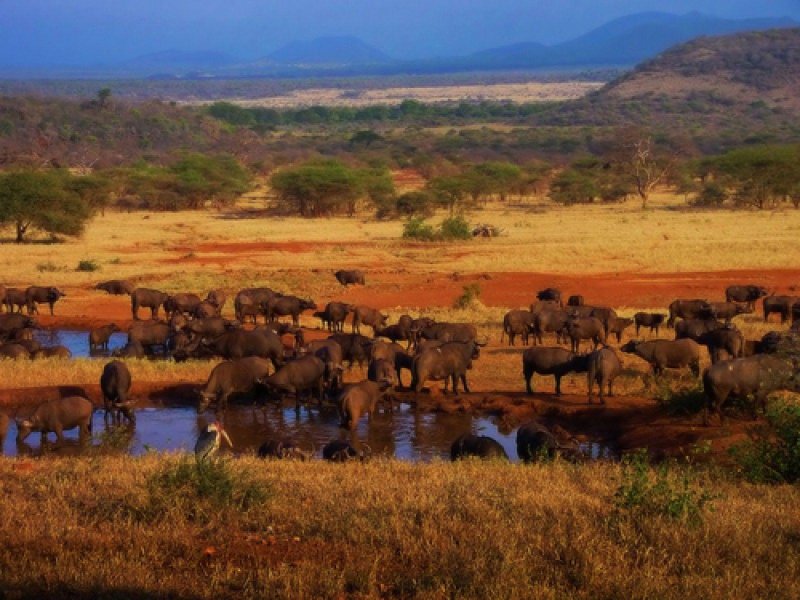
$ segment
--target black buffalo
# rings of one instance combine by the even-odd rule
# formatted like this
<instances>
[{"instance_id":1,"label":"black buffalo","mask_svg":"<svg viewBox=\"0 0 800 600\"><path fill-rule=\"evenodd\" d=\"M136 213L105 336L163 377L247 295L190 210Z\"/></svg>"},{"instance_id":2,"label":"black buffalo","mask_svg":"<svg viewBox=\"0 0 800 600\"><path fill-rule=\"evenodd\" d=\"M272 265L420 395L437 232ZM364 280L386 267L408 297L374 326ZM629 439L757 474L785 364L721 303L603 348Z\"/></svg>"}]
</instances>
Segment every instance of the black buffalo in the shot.
<instances>
[{"instance_id":1,"label":"black buffalo","mask_svg":"<svg viewBox=\"0 0 800 600\"><path fill-rule=\"evenodd\" d=\"M340 284L344 286L356 284L365 285L365 277L363 271L359 270L339 270L334 273L335 277Z\"/></svg>"},{"instance_id":2,"label":"black buffalo","mask_svg":"<svg viewBox=\"0 0 800 600\"><path fill-rule=\"evenodd\" d=\"M508 460L508 456L502 446L495 440L487 436L478 436L471 434L463 434L452 443L450 452L451 460L455 461L466 458L475 457L485 459L493 459Z\"/></svg>"}]
</instances>

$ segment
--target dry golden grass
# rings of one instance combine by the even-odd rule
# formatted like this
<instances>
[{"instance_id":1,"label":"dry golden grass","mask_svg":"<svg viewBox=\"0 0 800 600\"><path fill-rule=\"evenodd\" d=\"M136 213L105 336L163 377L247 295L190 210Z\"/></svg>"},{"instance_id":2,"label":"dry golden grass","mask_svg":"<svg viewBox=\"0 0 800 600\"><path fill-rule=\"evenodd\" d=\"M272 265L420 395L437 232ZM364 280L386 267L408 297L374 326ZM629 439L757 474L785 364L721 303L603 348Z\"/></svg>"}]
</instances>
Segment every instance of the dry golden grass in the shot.
<instances>
[{"instance_id":1,"label":"dry golden grass","mask_svg":"<svg viewBox=\"0 0 800 600\"><path fill-rule=\"evenodd\" d=\"M38 360L20 360L0 359L0 389L7 389L63 385L78 385L97 384L104 366L109 359L95 359L79 358L67 360L51 358ZM178 363L173 361L138 359L124 359L134 382L169 382L175 384L205 381L210 371L218 361L189 361Z\"/></svg>"},{"instance_id":2,"label":"dry golden grass","mask_svg":"<svg viewBox=\"0 0 800 600\"><path fill-rule=\"evenodd\" d=\"M0 585L6 594L44 597L341 598L415 597L424 598L796 598L800 569L800 511L800 490L795 486L758 487L726 480L712 474L689 475L687 508L699 508L698 519L671 518L667 506L649 495L640 509L617 506L614 495L626 479L619 464L525 466L468 462L461 464L410 464L394 461L344 465L272 462L243 457L197 475L193 459L152 454L141 458L93 457L65 460L24 461L0 459L0 480L7 498L0 526ZM684 491L682 471L672 470L663 481L676 498ZM699 493L711 494L712 506L703 508Z\"/></svg>"},{"instance_id":3,"label":"dry golden grass","mask_svg":"<svg viewBox=\"0 0 800 600\"><path fill-rule=\"evenodd\" d=\"M540 82L418 87L400 87L365 90L355 93L351 90L328 88L294 90L283 95L244 100L235 98L226 100L245 107L294 108L316 105L333 106L348 106L395 105L407 100L415 100L427 103L436 103L466 101L511 101L519 103L557 101L577 99L603 86L598 82L570 81L564 82L544 83Z\"/></svg>"},{"instance_id":4,"label":"dry golden grass","mask_svg":"<svg viewBox=\"0 0 800 600\"><path fill-rule=\"evenodd\" d=\"M0 267L5 285L54 284L69 287L87 287L106 278L135 278L145 284L158 284L168 290L204 290L214 286L234 290L260 281L293 277L309 284L308 277L294 271L356 267L424 273L440 271L479 272L530 272L578 274L627 272L660 273L746 269L795 268L800 262L800 247L796 242L800 229L800 210L686 212L680 198L662 194L653 199L651 209L642 212L636 202L612 206L560 207L535 199L511 206L496 204L468 216L471 222L488 222L506 230L502 238L447 244L410 243L401 240L402 221L377 221L368 216L314 220L277 216L257 209L260 201L251 200L231 212L111 213L95 218L82 238L59 244L3 244ZM75 272L79 260L96 260L101 270L89 273ZM248 243L247 247L232 248L225 243Z\"/></svg>"}]
</instances>

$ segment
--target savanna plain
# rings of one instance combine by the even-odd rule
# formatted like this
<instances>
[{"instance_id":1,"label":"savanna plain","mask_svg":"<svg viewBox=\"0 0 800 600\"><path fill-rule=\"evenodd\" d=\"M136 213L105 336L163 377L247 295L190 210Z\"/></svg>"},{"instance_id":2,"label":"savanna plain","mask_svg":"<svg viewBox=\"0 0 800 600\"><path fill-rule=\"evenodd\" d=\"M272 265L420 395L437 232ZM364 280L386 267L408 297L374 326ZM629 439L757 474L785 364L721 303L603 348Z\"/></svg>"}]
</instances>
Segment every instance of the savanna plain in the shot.
<instances>
[{"instance_id":1,"label":"savanna plain","mask_svg":"<svg viewBox=\"0 0 800 600\"><path fill-rule=\"evenodd\" d=\"M529 306L538 290L551 285L628 316L640 310L664 312L673 298L723 299L726 285L755 282L777 293L793 293L800 280L800 211L687 211L681 197L659 192L644 211L635 203L572 207L556 206L534 195L490 204L467 219L499 228L500 236L439 244L402 240L402 223L363 215L309 220L275 213L263 189L222 210L161 213L109 211L95 218L81 238L58 243L3 244L0 268L7 285L55 285L67 292L52 317L41 312L40 326L86 328L115 321L123 329L131 323L130 300L93 289L100 280L122 278L169 292L223 289L231 299L238 289L263 285L324 303L333 299L383 309L393 321L403 313L474 323L488 344L469 373L471 394L444 395L434 381L424 393L400 395L417 410L491 415L507 431L530 419L542 420L577 441L602 439L628 458L571 463L560 459L528 465L490 461L410 463L379 456L362 463L262 461L246 448L199 466L190 455L152 452L137 458L91 449L80 457L4 458L0 461L3 515L0 525L0 579L5 597L152 597L197 598L241 597L602 598L797 598L800 593L800 491L796 485L750 483L728 451L764 424L746 406L733 409L723 425L704 426L697 411L674 411L676 397L693 398L699 385L688 373L654 381L642 360L619 352L625 368L607 405L587 405L585 375L567 376L562 397L554 397L552 378L535 376L536 393L526 395L521 372L521 348L500 340L502 317L509 309ZM59 386L79 386L97 403L101 358L0 363L0 401L13 413L58 392ZM155 389L202 386L214 362L129 360L136 397L145 404ZM764 322L760 314L745 314L734 320L749 340L783 326ZM344 288L332 276L336 269L363 268L368 284ZM313 337L320 324L306 312L300 321ZM356 366L344 379L357 382L366 375ZM80 261L92 261L96 271L76 271ZM471 298L454 308L467 289ZM640 448L657 460L651 466Z\"/></svg>"}]
</instances>

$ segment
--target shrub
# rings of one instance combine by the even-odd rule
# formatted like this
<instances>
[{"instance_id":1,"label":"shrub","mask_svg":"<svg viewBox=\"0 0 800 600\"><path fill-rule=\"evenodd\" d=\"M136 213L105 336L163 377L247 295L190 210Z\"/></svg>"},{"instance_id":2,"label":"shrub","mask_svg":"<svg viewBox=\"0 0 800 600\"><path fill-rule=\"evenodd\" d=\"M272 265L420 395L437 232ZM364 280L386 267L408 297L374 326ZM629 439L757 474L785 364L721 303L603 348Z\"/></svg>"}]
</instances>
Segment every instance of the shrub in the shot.
<instances>
[{"instance_id":1,"label":"shrub","mask_svg":"<svg viewBox=\"0 0 800 600\"><path fill-rule=\"evenodd\" d=\"M648 515L659 515L678 520L692 522L698 522L703 510L715 497L695 484L693 471L687 467L679 470L671 469L666 462L653 471L648 462L646 450L641 450L623 458L623 480L615 494L617 508L634 511ZM674 481L677 474L678 482Z\"/></svg>"},{"instance_id":2,"label":"shrub","mask_svg":"<svg viewBox=\"0 0 800 600\"><path fill-rule=\"evenodd\" d=\"M184 509L192 512L199 517L209 517L222 509L228 508L239 511L263 505L268 497L268 490L262 485L250 479L243 470L233 468L229 462L223 459L211 460L199 463L187 456L183 456L176 462L168 464L149 478L147 485L152 509L166 508L180 502L185 504Z\"/></svg>"},{"instance_id":3,"label":"shrub","mask_svg":"<svg viewBox=\"0 0 800 600\"><path fill-rule=\"evenodd\" d=\"M420 217L413 217L404 224L403 233L402 237L405 239L410 239L426 241L432 241L436 239L436 233L431 225L425 222L424 218Z\"/></svg>"},{"instance_id":4,"label":"shrub","mask_svg":"<svg viewBox=\"0 0 800 600\"><path fill-rule=\"evenodd\" d=\"M800 481L800 406L777 403L771 406L767 413L768 427L764 427L754 433L752 440L734 446L731 450L732 455L742 469L745 477L751 481L761 483L792 483Z\"/></svg>"},{"instance_id":5,"label":"shrub","mask_svg":"<svg viewBox=\"0 0 800 600\"><path fill-rule=\"evenodd\" d=\"M424 190L407 192L399 196L395 201L395 209L398 214L409 216L431 216L434 212L436 204L436 200L430 192Z\"/></svg>"},{"instance_id":6,"label":"shrub","mask_svg":"<svg viewBox=\"0 0 800 600\"><path fill-rule=\"evenodd\" d=\"M692 200L690 204L697 207L720 207L727 198L727 194L724 188L716 182L708 182L702 189L697 196L697 197Z\"/></svg>"},{"instance_id":7,"label":"shrub","mask_svg":"<svg viewBox=\"0 0 800 600\"><path fill-rule=\"evenodd\" d=\"M51 261L49 261L42 263L38 263L36 266L37 271L42 272L56 272L64 270L63 268L57 265Z\"/></svg>"},{"instance_id":8,"label":"shrub","mask_svg":"<svg viewBox=\"0 0 800 600\"><path fill-rule=\"evenodd\" d=\"M76 271L83 272L92 272L100 270L100 265L96 261L92 260L81 260L78 264Z\"/></svg>"},{"instance_id":9,"label":"shrub","mask_svg":"<svg viewBox=\"0 0 800 600\"><path fill-rule=\"evenodd\" d=\"M655 398L667 411L671 415L693 415L699 413L705 406L706 400L702 385L696 381L693 386L679 389L674 391L666 379L659 379L655 394Z\"/></svg>"},{"instance_id":10,"label":"shrub","mask_svg":"<svg viewBox=\"0 0 800 600\"><path fill-rule=\"evenodd\" d=\"M454 300L453 308L460 309L470 308L480 297L481 293L481 289L479 283L473 283L463 286L462 294Z\"/></svg>"},{"instance_id":11,"label":"shrub","mask_svg":"<svg viewBox=\"0 0 800 600\"><path fill-rule=\"evenodd\" d=\"M463 216L458 215L445 219L440 226L440 234L442 239L447 240L463 240L472 238L472 233L469 224L464 218Z\"/></svg>"}]
</instances>

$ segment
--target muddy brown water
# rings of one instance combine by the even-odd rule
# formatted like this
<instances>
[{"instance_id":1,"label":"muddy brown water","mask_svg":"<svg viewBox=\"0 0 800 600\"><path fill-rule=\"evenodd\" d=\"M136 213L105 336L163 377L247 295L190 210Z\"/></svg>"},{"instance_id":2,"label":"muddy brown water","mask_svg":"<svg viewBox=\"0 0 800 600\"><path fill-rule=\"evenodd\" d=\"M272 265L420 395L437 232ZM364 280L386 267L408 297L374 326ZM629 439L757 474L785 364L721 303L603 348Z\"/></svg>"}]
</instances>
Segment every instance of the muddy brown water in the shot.
<instances>
[{"instance_id":1,"label":"muddy brown water","mask_svg":"<svg viewBox=\"0 0 800 600\"><path fill-rule=\"evenodd\" d=\"M348 440L354 447L367 449L374 456L392 457L413 462L427 462L439 459L449 459L450 446L455 438L466 432L492 437L502 445L512 460L518 460L515 445L516 430L502 432L494 419L469 415L422 412L407 404L396 405L392 411L383 408L370 420L363 418L353 432L341 429L337 412L333 407L303 408L298 412L292 402L281 407L271 404L264 406L230 406L220 417L234 444L233 454L255 453L265 440L291 438L306 450L313 450L316 458L320 457L323 445L334 439ZM41 448L39 433L32 433L21 446L17 444L15 426L11 424L3 450L7 456L22 455L36 456L46 453L54 456L98 453L141 455L151 451L174 452L192 452L199 433L214 418L212 414L198 415L194 407L184 405L141 407L137 409L135 426L105 426L103 410L94 412L92 441L88 444L79 445L77 429L66 432L64 445L55 444L55 435L50 433L48 446ZM581 448L590 458L614 458L614 452L607 446L597 443L586 443Z\"/></svg>"}]
</instances>

